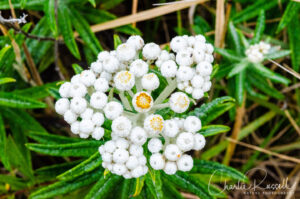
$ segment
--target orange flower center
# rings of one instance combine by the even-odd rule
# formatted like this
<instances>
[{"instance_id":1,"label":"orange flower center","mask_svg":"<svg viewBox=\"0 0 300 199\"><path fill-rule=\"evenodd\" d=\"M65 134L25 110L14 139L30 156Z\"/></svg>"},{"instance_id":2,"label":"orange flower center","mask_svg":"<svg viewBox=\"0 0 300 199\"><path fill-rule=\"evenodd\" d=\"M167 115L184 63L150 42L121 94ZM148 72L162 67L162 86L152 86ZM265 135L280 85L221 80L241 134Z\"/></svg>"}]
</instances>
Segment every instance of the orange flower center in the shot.
<instances>
[{"instance_id":1,"label":"orange flower center","mask_svg":"<svg viewBox=\"0 0 300 199\"><path fill-rule=\"evenodd\" d=\"M160 117L153 117L150 121L151 128L156 131L162 131L163 127L163 119Z\"/></svg>"},{"instance_id":2,"label":"orange flower center","mask_svg":"<svg viewBox=\"0 0 300 199\"><path fill-rule=\"evenodd\" d=\"M152 100L151 96L144 92L140 93L136 98L136 103L137 107L144 109L146 109L150 108Z\"/></svg>"},{"instance_id":3,"label":"orange flower center","mask_svg":"<svg viewBox=\"0 0 300 199\"><path fill-rule=\"evenodd\" d=\"M127 71L123 72L118 75L118 79L121 80L119 81L125 84L129 82L131 80L132 76L132 74Z\"/></svg>"}]
</instances>

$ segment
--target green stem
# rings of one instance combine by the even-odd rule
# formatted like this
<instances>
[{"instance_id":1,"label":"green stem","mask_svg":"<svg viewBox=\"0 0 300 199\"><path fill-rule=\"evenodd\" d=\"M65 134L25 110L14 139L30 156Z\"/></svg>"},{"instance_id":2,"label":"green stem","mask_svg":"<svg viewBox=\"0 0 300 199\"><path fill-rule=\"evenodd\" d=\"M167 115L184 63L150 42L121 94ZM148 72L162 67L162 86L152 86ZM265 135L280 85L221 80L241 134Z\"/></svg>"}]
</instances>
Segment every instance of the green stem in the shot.
<instances>
[{"instance_id":1,"label":"green stem","mask_svg":"<svg viewBox=\"0 0 300 199\"><path fill-rule=\"evenodd\" d=\"M130 104L128 100L124 94L124 91L120 91L120 94L119 95L123 105L124 105L125 109L130 110L132 110Z\"/></svg>"},{"instance_id":2,"label":"green stem","mask_svg":"<svg viewBox=\"0 0 300 199\"><path fill-rule=\"evenodd\" d=\"M156 99L154 103L154 105L156 105L160 104L175 90L177 86L177 82L175 80L171 80L169 77L167 80L168 81L168 85Z\"/></svg>"},{"instance_id":3,"label":"green stem","mask_svg":"<svg viewBox=\"0 0 300 199\"><path fill-rule=\"evenodd\" d=\"M178 35L182 35L182 23L181 12L179 11L177 11L177 21Z\"/></svg>"},{"instance_id":4,"label":"green stem","mask_svg":"<svg viewBox=\"0 0 300 199\"><path fill-rule=\"evenodd\" d=\"M139 78L136 78L136 86L137 92L141 92L143 90L142 87L141 82L141 78L137 77Z\"/></svg>"}]
</instances>

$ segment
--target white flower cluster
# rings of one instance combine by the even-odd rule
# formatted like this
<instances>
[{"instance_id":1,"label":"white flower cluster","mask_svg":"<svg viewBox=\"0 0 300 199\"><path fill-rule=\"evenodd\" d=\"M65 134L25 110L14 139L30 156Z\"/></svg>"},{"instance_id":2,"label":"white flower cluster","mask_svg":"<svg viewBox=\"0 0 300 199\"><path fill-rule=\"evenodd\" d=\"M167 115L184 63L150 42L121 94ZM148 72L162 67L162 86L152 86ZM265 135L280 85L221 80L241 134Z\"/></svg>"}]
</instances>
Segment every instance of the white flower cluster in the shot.
<instances>
[{"instance_id":1,"label":"white flower cluster","mask_svg":"<svg viewBox=\"0 0 300 199\"><path fill-rule=\"evenodd\" d=\"M201 35L193 36L188 36L178 36L174 37L171 41L170 46L172 50L175 54L162 51L161 55L156 63L160 68L162 75L167 78L175 78L177 81L177 88L189 94L191 94L194 99L199 99L203 97L205 92L209 91L211 86L210 76L213 70L212 63L214 61L213 52L213 47L211 44L207 43L205 37Z\"/></svg>"},{"instance_id":2,"label":"white flower cluster","mask_svg":"<svg viewBox=\"0 0 300 199\"><path fill-rule=\"evenodd\" d=\"M246 57L247 55L248 60L254 63L258 63L263 61L264 57L264 55L268 53L271 47L270 44L266 43L262 41L261 41L257 44L252 45L245 51Z\"/></svg>"},{"instance_id":3,"label":"white flower cluster","mask_svg":"<svg viewBox=\"0 0 300 199\"><path fill-rule=\"evenodd\" d=\"M170 174L177 170L187 171L192 168L193 162L190 156L181 154L192 149L199 150L205 145L205 138L196 132L201 129L201 121L197 118L191 116L184 120L178 118L165 121L161 115L154 114L157 109L168 107L176 113L182 113L188 110L190 103L189 95L196 99L202 98L204 92L208 91L211 85L210 80L213 59L212 55L213 49L212 45L206 44L203 36L199 35L194 37L183 36L172 39L171 46L174 54L162 49L155 43L144 44L143 39L139 36L131 36L125 43L121 44L113 51L103 51L98 54L97 61L92 63L90 68L72 77L71 81L62 84L59 90L61 98L56 102L55 107L57 113L63 116L65 121L70 124L72 132L83 138L91 137L98 140L102 138L105 132L103 125L106 120L111 120L111 139L98 148L103 160L102 166L117 175L121 175L125 178L137 178L147 173L146 158L143 151L143 145L151 138L148 145L149 150L153 153L150 160L150 165L155 169L164 169L166 173ZM157 65L161 73L167 80L168 84L155 100L151 92L160 87L160 80L157 74L148 70L153 62ZM163 136L165 140L164 146L159 138ZM177 158L170 158L175 152ZM159 167L155 164L162 164L164 167ZM158 152L164 150L163 156ZM159 156L163 159L160 163ZM176 91L176 87L182 91ZM182 84L186 86L181 88Z\"/></svg>"},{"instance_id":4,"label":"white flower cluster","mask_svg":"<svg viewBox=\"0 0 300 199\"><path fill-rule=\"evenodd\" d=\"M164 170L165 173L169 175L175 174L177 170L184 171L190 171L193 166L193 160L191 156L183 153L193 150L201 150L205 145L205 139L203 135L197 133L201 128L201 120L194 116L190 116L185 119L173 118L175 119L166 120L164 123L164 128L162 132L162 137L163 135L165 142L163 146L162 140L158 138L152 138L148 143L148 149L152 154L150 158L150 164L153 169L158 170Z\"/></svg>"}]
</instances>

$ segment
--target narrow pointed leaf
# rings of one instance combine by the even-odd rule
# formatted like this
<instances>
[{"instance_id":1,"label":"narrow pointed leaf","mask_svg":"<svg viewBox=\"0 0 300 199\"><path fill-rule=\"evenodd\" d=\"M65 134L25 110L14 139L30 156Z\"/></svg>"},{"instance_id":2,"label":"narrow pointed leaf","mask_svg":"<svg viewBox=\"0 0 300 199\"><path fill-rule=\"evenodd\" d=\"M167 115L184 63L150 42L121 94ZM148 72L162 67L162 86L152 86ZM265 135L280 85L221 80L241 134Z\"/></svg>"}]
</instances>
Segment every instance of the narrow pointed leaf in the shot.
<instances>
[{"instance_id":1,"label":"narrow pointed leaf","mask_svg":"<svg viewBox=\"0 0 300 199\"><path fill-rule=\"evenodd\" d=\"M43 103L32 99L30 98L24 97L21 95L5 92L0 92L0 106L4 106L14 108L45 108L46 106L47 105Z\"/></svg>"},{"instance_id":2,"label":"narrow pointed leaf","mask_svg":"<svg viewBox=\"0 0 300 199\"><path fill-rule=\"evenodd\" d=\"M122 42L120 38L117 34L115 34L113 35L114 41L114 49L118 49L117 48L121 43L122 45Z\"/></svg>"},{"instance_id":3,"label":"narrow pointed leaf","mask_svg":"<svg viewBox=\"0 0 300 199\"><path fill-rule=\"evenodd\" d=\"M234 44L235 50L238 55L242 55L243 54L242 49L242 47L239 36L234 25L232 21L230 21L228 26L228 30L231 38Z\"/></svg>"},{"instance_id":4,"label":"narrow pointed leaf","mask_svg":"<svg viewBox=\"0 0 300 199\"><path fill-rule=\"evenodd\" d=\"M8 169L10 168L9 165L8 158L5 151L7 143L5 127L4 124L1 114L0 115L0 159L3 164L7 170Z\"/></svg>"},{"instance_id":5,"label":"narrow pointed leaf","mask_svg":"<svg viewBox=\"0 0 300 199\"><path fill-rule=\"evenodd\" d=\"M25 145L31 150L36 152L53 156L61 156L66 157L64 156L79 157L88 157L97 151L98 147L103 143L99 141L84 141L80 142L67 144L41 144L29 143Z\"/></svg>"},{"instance_id":6,"label":"narrow pointed leaf","mask_svg":"<svg viewBox=\"0 0 300 199\"><path fill-rule=\"evenodd\" d=\"M292 66L295 71L299 72L300 68L300 39L298 35L300 35L300 22L299 17L297 18L296 16L295 20L291 20L291 21L288 25L288 26L289 46L291 51L291 54Z\"/></svg>"},{"instance_id":7,"label":"narrow pointed leaf","mask_svg":"<svg viewBox=\"0 0 300 199\"><path fill-rule=\"evenodd\" d=\"M265 55L265 59L275 59L282 58L291 54L291 51L289 50L278 50L280 51L275 51L267 54Z\"/></svg>"},{"instance_id":8,"label":"narrow pointed leaf","mask_svg":"<svg viewBox=\"0 0 300 199\"><path fill-rule=\"evenodd\" d=\"M162 184L160 172L161 171L151 170L147 173L145 180L145 182L151 193L153 197L153 198L157 199L161 199L165 196L163 196L162 188Z\"/></svg>"},{"instance_id":9,"label":"narrow pointed leaf","mask_svg":"<svg viewBox=\"0 0 300 199\"><path fill-rule=\"evenodd\" d=\"M44 4L44 12L48 22L48 24L52 32L55 37L58 35L57 26L55 16L55 0L46 0Z\"/></svg>"},{"instance_id":10,"label":"narrow pointed leaf","mask_svg":"<svg viewBox=\"0 0 300 199\"><path fill-rule=\"evenodd\" d=\"M245 60L242 61L234 65L232 70L229 72L228 77L228 78L233 77L233 76L238 74L239 73L243 72L249 65L249 62Z\"/></svg>"},{"instance_id":11,"label":"narrow pointed leaf","mask_svg":"<svg viewBox=\"0 0 300 199\"><path fill-rule=\"evenodd\" d=\"M215 47L215 52L221 55L226 59L231 61L238 62L241 60L241 57L238 57L235 53L231 51L226 49L216 48Z\"/></svg>"},{"instance_id":12,"label":"narrow pointed leaf","mask_svg":"<svg viewBox=\"0 0 300 199\"><path fill-rule=\"evenodd\" d=\"M80 74L83 70L83 68L77 64L72 64L72 67L75 73L76 74Z\"/></svg>"},{"instance_id":13,"label":"narrow pointed leaf","mask_svg":"<svg viewBox=\"0 0 300 199\"><path fill-rule=\"evenodd\" d=\"M0 85L3 84L14 82L15 82L17 81L13 78L7 77L3 77L1 78L0 79Z\"/></svg>"},{"instance_id":14,"label":"narrow pointed leaf","mask_svg":"<svg viewBox=\"0 0 300 199\"><path fill-rule=\"evenodd\" d=\"M277 28L276 33L278 33L288 25L293 18L294 18L296 21L298 17L297 14L299 14L298 11L300 7L300 2L290 1L287 6L281 19Z\"/></svg>"},{"instance_id":15,"label":"narrow pointed leaf","mask_svg":"<svg viewBox=\"0 0 300 199\"><path fill-rule=\"evenodd\" d=\"M245 80L246 82L245 78L246 74L244 73L247 71L243 71L241 72L237 75L235 77L235 96L239 105L241 105L242 104L244 99L245 85Z\"/></svg>"},{"instance_id":16,"label":"narrow pointed leaf","mask_svg":"<svg viewBox=\"0 0 300 199\"><path fill-rule=\"evenodd\" d=\"M43 132L30 131L28 134L29 137L34 140L42 144L67 144L79 142L82 142L82 139L78 138L62 136L60 135L51 134Z\"/></svg>"},{"instance_id":17,"label":"narrow pointed leaf","mask_svg":"<svg viewBox=\"0 0 300 199\"><path fill-rule=\"evenodd\" d=\"M200 131L198 132L201 134L205 137L207 137L215 135L222 133L228 132L230 129L230 127L223 125L208 125L203 127L202 127Z\"/></svg>"},{"instance_id":18,"label":"narrow pointed leaf","mask_svg":"<svg viewBox=\"0 0 300 199\"><path fill-rule=\"evenodd\" d=\"M258 43L260 41L264 31L265 27L265 12L262 8L262 10L260 10L259 15L257 21L256 27L254 32L254 36L251 41L252 44Z\"/></svg>"}]
</instances>

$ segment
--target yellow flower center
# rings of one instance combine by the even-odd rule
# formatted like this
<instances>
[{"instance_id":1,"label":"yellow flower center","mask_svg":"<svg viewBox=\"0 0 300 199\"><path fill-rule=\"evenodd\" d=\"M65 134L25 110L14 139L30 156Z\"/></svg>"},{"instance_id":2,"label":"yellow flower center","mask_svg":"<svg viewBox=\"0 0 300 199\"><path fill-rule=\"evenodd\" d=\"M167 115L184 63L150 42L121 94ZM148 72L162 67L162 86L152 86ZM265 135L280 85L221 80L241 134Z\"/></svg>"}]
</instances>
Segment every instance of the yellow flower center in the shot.
<instances>
[{"instance_id":1,"label":"yellow flower center","mask_svg":"<svg viewBox=\"0 0 300 199\"><path fill-rule=\"evenodd\" d=\"M153 117L150 121L151 128L156 131L160 131L161 132L163 128L163 119L160 117L157 116Z\"/></svg>"},{"instance_id":2,"label":"yellow flower center","mask_svg":"<svg viewBox=\"0 0 300 199\"><path fill-rule=\"evenodd\" d=\"M126 71L123 72L118 75L118 79L119 79L121 83L126 84L131 80L132 76L132 74L130 72Z\"/></svg>"},{"instance_id":3,"label":"yellow flower center","mask_svg":"<svg viewBox=\"0 0 300 199\"><path fill-rule=\"evenodd\" d=\"M184 108L188 106L189 104L189 99L188 101L187 97L183 96L179 96L177 99L176 104L175 102L176 106L179 106L180 108Z\"/></svg>"},{"instance_id":4,"label":"yellow flower center","mask_svg":"<svg viewBox=\"0 0 300 199\"><path fill-rule=\"evenodd\" d=\"M152 100L151 96L144 92L141 92L136 98L136 103L137 107L144 109L146 109L150 108Z\"/></svg>"},{"instance_id":5,"label":"yellow flower center","mask_svg":"<svg viewBox=\"0 0 300 199\"><path fill-rule=\"evenodd\" d=\"M145 76L145 78L149 80L152 80L154 78L154 74L152 73Z\"/></svg>"}]
</instances>

